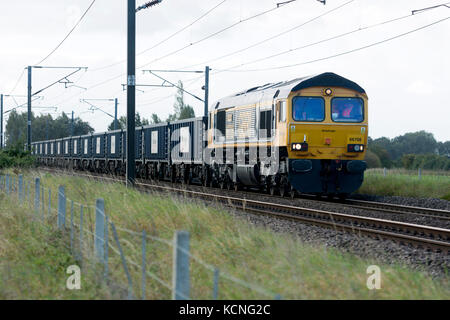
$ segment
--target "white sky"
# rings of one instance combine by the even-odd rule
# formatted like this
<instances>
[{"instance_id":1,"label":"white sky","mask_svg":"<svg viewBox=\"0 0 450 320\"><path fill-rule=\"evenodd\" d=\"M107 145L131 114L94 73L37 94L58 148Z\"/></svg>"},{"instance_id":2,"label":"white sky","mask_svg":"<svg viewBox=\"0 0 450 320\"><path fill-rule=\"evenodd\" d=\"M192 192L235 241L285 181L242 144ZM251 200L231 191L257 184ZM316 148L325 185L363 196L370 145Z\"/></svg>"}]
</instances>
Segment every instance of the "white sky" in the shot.
<instances>
[{"instance_id":1,"label":"white sky","mask_svg":"<svg viewBox=\"0 0 450 320\"><path fill-rule=\"evenodd\" d=\"M258 85L329 71L342 75L360 84L369 95L369 135L375 138L382 136L392 137L412 131L425 130L433 133L438 141L450 140L449 86L450 82L450 19L400 38L370 48L334 58L288 68L253 72L215 72L287 50L292 49L373 24L407 15L413 10L444 3L445 0L355 0L343 7L295 30L235 55L208 63L212 69L210 84L210 102L235 92ZM81 72L70 78L77 86L86 87L87 91L74 87L66 89L61 83L43 92L45 98L33 104L37 106L58 106L58 112L74 113L93 126L96 131L104 131L112 119L100 112L87 112L89 105L80 103L80 99L119 98L119 115L126 115L126 95L120 84L125 83L126 64L122 63L105 69L94 70L126 59L126 0L97 0L89 13L71 36L43 65L48 66L88 66L88 72ZM205 62L246 47L290 29L345 3L350 0L328 0L325 6L314 0L298 0L257 18L242 22L224 32L163 59L159 58L237 22L274 7L283 0L227 0L208 15L181 33L137 58L137 67L150 63L146 68L159 69L175 69L200 64L187 70L204 69ZM91 2L91 0L21 0L23 1L0 1L0 93L10 94L24 67L38 63L62 40ZM405 19L359 32L270 59L240 67L234 70L261 69L305 62L361 47L420 27L450 16L449 8L441 7ZM137 53L153 46L195 20L223 0L164 0L160 5L137 13ZM136 110L148 119L155 112L164 120L173 108L175 88L146 88L144 93L138 91ZM57 80L68 71L33 69L33 92ZM161 75L172 81L185 80L185 88L203 98L202 79L193 82L186 81L199 75L166 73ZM137 69L137 84L157 84L159 80ZM26 94L26 73L13 93L19 95ZM203 113L203 104L199 101L186 97L199 116ZM114 104L106 102L97 104L110 113L114 112ZM16 105L11 98L5 98L5 111ZM20 105L26 98L15 98ZM115 77L119 77L100 85L96 85ZM138 6L147 0L137 0ZM34 109L38 114L42 109Z\"/></svg>"}]
</instances>

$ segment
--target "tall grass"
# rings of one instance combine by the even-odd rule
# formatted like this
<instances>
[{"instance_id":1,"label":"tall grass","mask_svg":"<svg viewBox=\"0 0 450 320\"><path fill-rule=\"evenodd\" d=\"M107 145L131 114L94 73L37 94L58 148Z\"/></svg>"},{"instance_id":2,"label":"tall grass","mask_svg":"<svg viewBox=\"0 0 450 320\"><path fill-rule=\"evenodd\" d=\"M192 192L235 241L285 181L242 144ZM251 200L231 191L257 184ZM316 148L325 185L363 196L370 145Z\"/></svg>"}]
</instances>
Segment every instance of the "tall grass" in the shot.
<instances>
[{"instance_id":1,"label":"tall grass","mask_svg":"<svg viewBox=\"0 0 450 320\"><path fill-rule=\"evenodd\" d=\"M153 240L147 240L147 266L153 278L148 278L146 296L150 299L169 299L172 273L172 250L170 243L176 230L188 230L191 235L191 254L202 261L191 259L191 299L208 299L212 297L213 271L205 267L202 262L218 267L222 275L240 279L263 290L252 290L221 276L219 284L219 299L271 299L277 292L285 299L447 299L450 295L449 276L433 279L425 273L411 270L401 265L385 265L374 259L363 259L351 254L343 253L337 249L303 243L294 234L276 233L266 228L249 223L245 218L238 218L226 211L219 205L207 205L170 194L144 194L119 184L103 183L82 178L61 176L36 171L27 173L28 178L40 176L44 185L55 193L59 185L66 186L66 197L80 203L94 205L96 197L105 199L105 212L119 229L120 241L125 253L132 277L135 297L140 297L140 282L141 240L138 234L144 229ZM10 228L15 228L27 233L36 224L16 222L13 217L25 216L28 210L16 207L13 215L8 214L16 205L12 200L3 200L0 207L1 220L7 214ZM47 257L44 250L40 251L46 260L45 264L54 267L60 275L66 266L73 262L66 250L58 244L61 238L52 242L63 259L57 259L51 255ZM110 261L110 281L126 286L126 280L119 257L112 248L109 253ZM7 244L0 254L0 265L5 263L3 257L7 258L11 269L18 268L24 260L33 265L33 260L26 260L19 250L13 250ZM382 290L368 290L366 286L367 277L366 270L368 265L378 264L382 271ZM63 296L60 292L65 290L60 282L65 280L55 276L54 280L48 282L47 295L41 295L36 288L35 295L41 298L57 298ZM99 290L98 298L110 297L112 293L105 293L103 286L96 287L93 283L77 296L64 296L71 298L90 296ZM48 238L26 238L20 245L36 247L48 246ZM85 211L86 230L94 230L94 213L91 207ZM25 281L35 281L28 277L17 277L9 282L10 286L18 286ZM1 233L1 243L9 243L16 233ZM75 221L79 220L79 209L75 204ZM45 267L35 267L36 273L45 272ZM137 234L130 234L122 229L132 229ZM100 267L92 264L91 274ZM5 288L0 287L0 298L4 292ZM55 224L55 218L51 217L49 223ZM156 278L169 286L160 285ZM118 250L110 236L110 243ZM22 297L17 290L16 297ZM87 276L92 282L94 277ZM56 197L51 201L56 204Z\"/></svg>"},{"instance_id":2,"label":"tall grass","mask_svg":"<svg viewBox=\"0 0 450 320\"><path fill-rule=\"evenodd\" d=\"M450 175L446 172L422 171L420 178L417 170L389 169L384 177L383 169L370 169L365 174L363 184L357 193L386 196L400 196L422 198L440 198L450 200Z\"/></svg>"}]
</instances>

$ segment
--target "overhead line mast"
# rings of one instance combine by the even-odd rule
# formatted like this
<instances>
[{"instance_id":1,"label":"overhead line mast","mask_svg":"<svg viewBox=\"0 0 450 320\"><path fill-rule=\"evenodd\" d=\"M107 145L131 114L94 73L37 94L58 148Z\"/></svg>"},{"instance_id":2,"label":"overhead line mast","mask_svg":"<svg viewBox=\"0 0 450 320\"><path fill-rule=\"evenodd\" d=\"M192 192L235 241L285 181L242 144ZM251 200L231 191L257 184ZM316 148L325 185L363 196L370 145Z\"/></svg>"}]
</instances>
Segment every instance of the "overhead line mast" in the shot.
<instances>
[{"instance_id":1,"label":"overhead line mast","mask_svg":"<svg viewBox=\"0 0 450 320\"><path fill-rule=\"evenodd\" d=\"M135 166L135 129L136 79L136 12L152 7L162 2L162 0L155 0L147 2L136 9L136 0L128 0L127 37L127 142L127 160L126 164L127 180L127 185L134 185L136 177Z\"/></svg>"}]
</instances>

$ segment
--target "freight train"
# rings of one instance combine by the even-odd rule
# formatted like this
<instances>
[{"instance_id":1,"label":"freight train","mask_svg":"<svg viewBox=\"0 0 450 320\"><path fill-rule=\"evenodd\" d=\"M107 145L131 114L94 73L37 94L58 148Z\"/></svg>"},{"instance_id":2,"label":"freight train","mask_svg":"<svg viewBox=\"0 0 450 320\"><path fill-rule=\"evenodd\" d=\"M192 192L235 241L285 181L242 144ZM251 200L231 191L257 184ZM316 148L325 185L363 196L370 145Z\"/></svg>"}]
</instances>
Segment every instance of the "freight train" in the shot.
<instances>
[{"instance_id":1,"label":"freight train","mask_svg":"<svg viewBox=\"0 0 450 320\"><path fill-rule=\"evenodd\" d=\"M256 188L271 194L292 195L302 193L344 198L359 188L362 183L366 167L365 156L368 134L368 98L365 90L356 83L336 74L328 72L317 75L255 87L221 99L211 105L207 115L195 118L149 125L136 128L135 136L136 156L135 162L137 177L152 180L163 180L188 184L194 183L227 189ZM117 130L32 143L32 152L42 165L118 175L124 175L126 171L126 130Z\"/></svg>"}]
</instances>

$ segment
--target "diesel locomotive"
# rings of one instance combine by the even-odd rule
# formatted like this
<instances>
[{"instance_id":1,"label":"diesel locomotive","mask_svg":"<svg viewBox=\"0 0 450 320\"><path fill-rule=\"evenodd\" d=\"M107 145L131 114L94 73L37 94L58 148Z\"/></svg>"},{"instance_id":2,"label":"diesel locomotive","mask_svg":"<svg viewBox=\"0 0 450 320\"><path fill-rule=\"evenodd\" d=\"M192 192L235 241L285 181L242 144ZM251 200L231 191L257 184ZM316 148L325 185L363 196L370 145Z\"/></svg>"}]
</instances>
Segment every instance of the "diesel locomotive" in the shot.
<instances>
[{"instance_id":1,"label":"diesel locomotive","mask_svg":"<svg viewBox=\"0 0 450 320\"><path fill-rule=\"evenodd\" d=\"M324 73L317 75L255 87L221 99L211 105L208 114L202 117L150 125L136 128L136 175L143 179L202 184L206 186L239 190L241 188L256 188L271 194L292 195L299 193L345 197L359 188L363 181L366 164L364 160L368 135L368 98L364 89L356 83L334 73ZM80 136L74 136L47 141L33 142L32 149L40 164L82 170L119 175L125 174L126 162L126 129Z\"/></svg>"}]
</instances>

